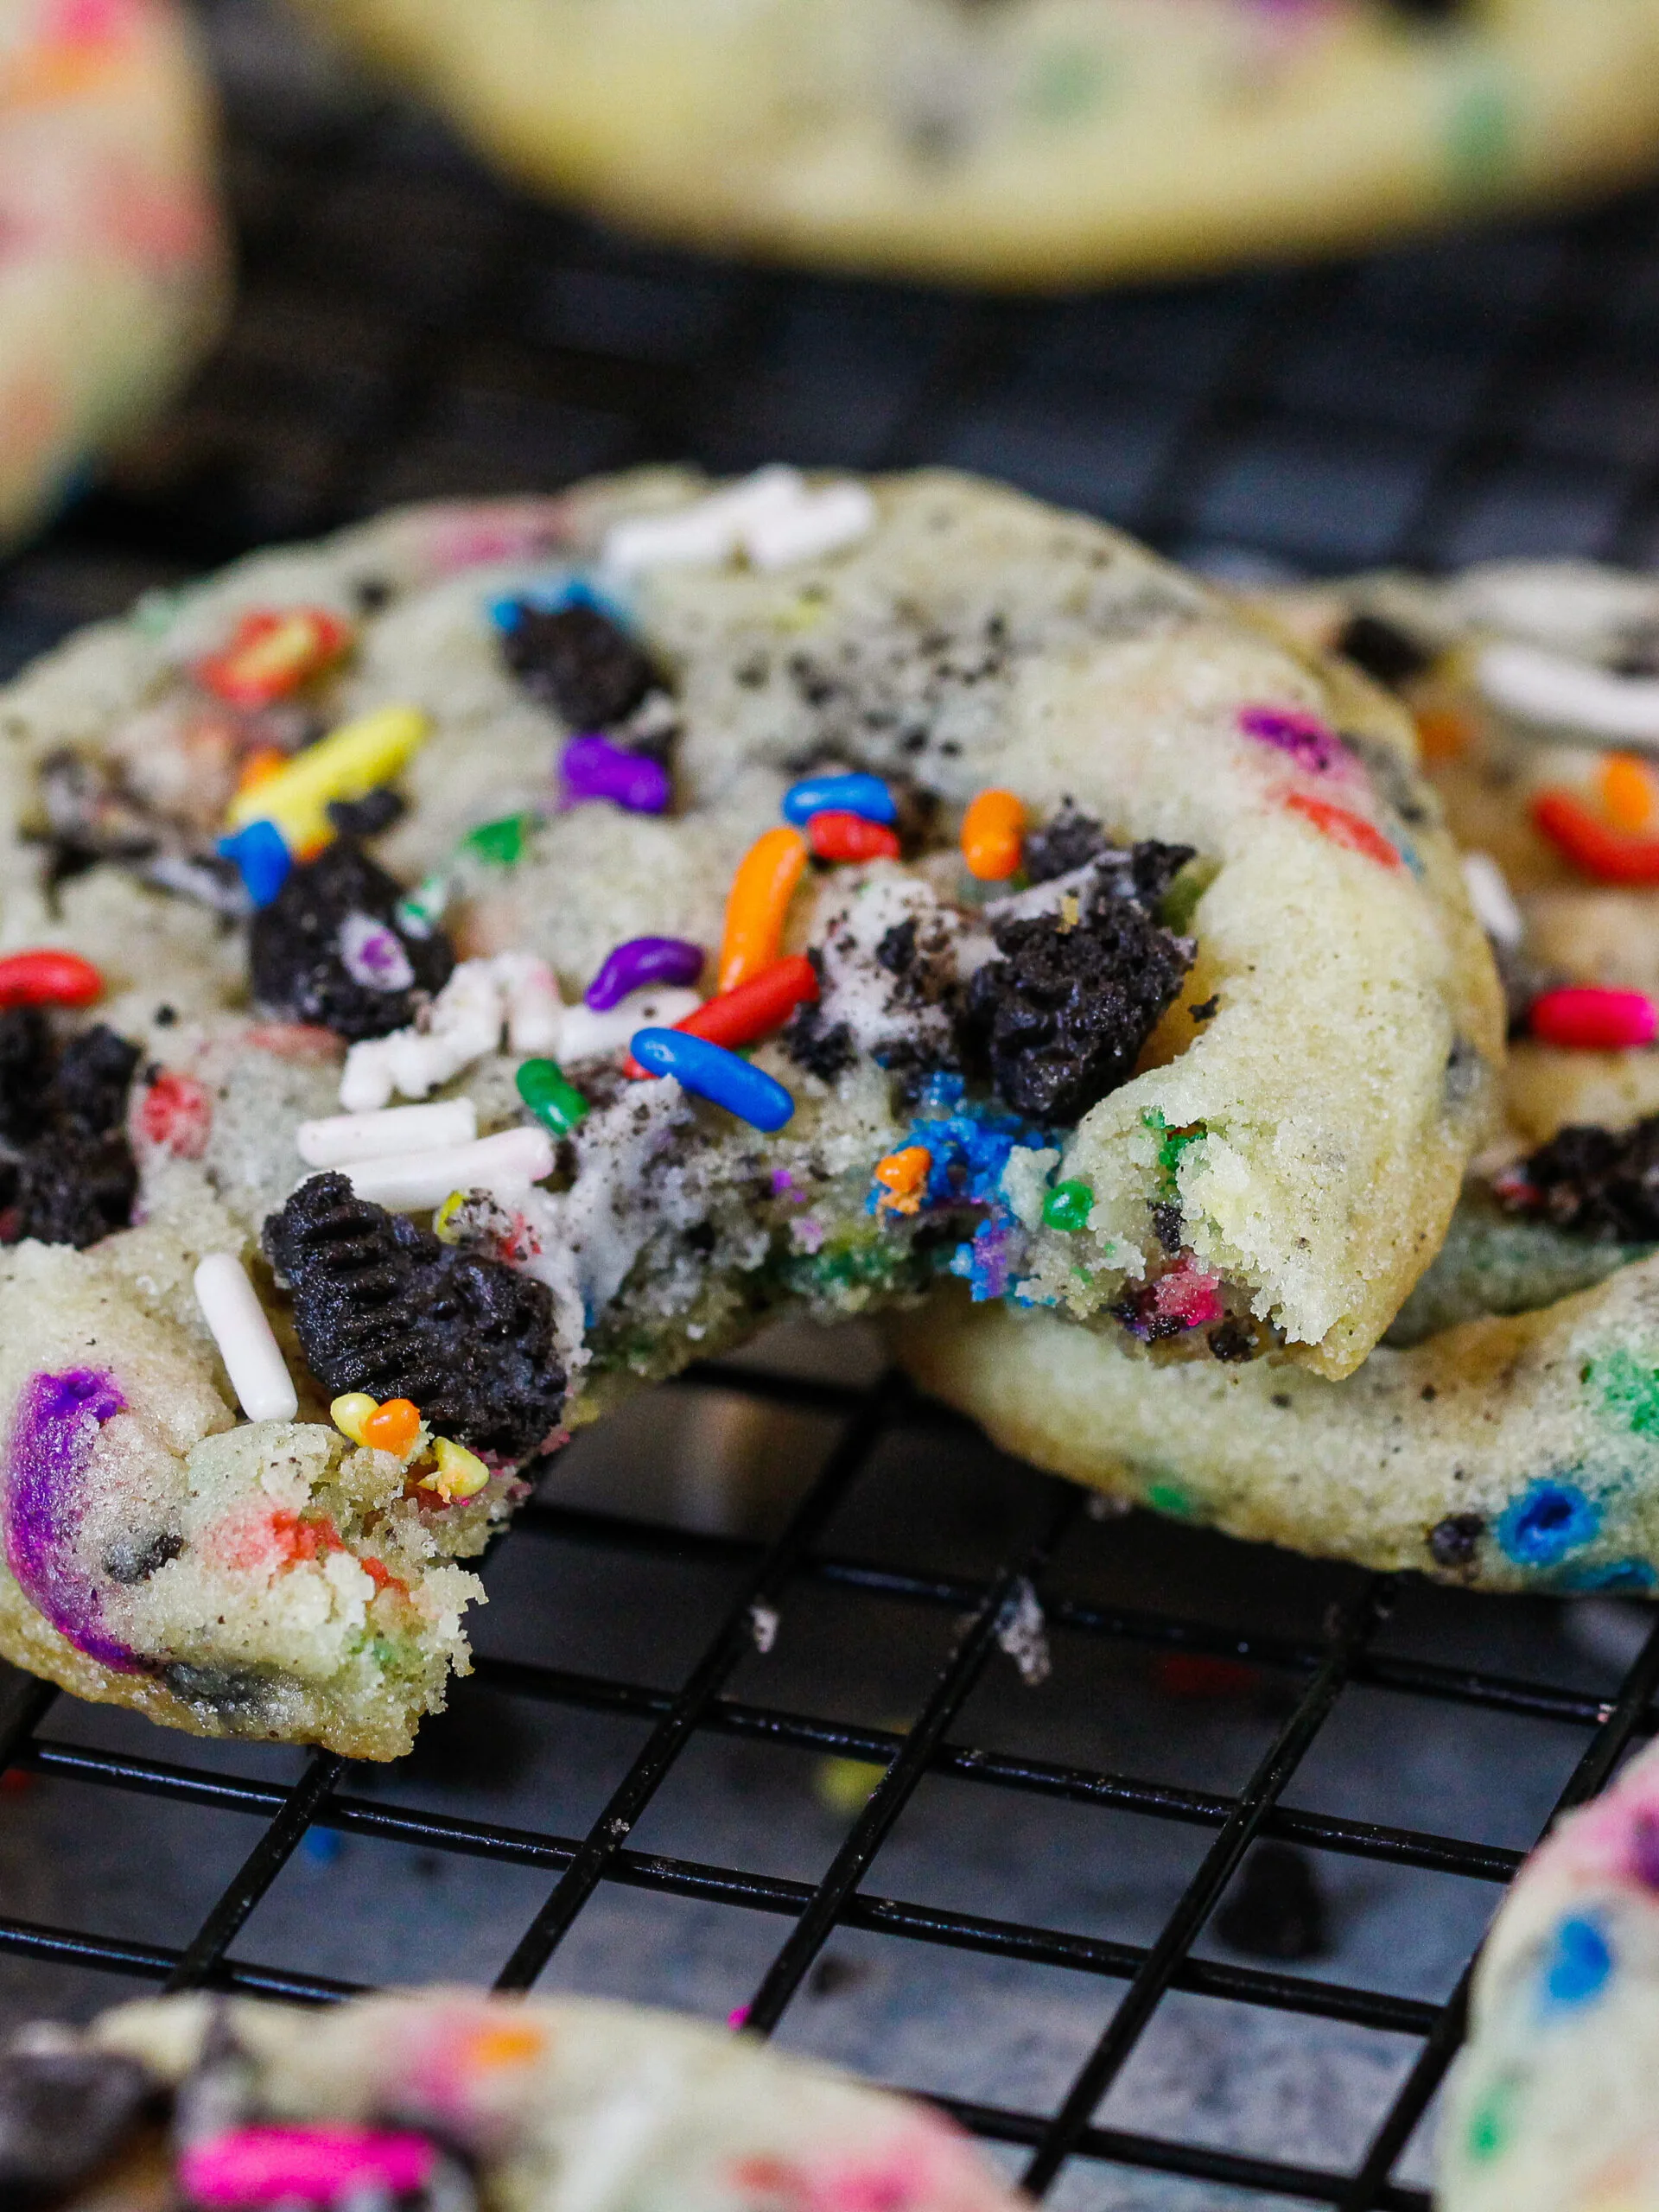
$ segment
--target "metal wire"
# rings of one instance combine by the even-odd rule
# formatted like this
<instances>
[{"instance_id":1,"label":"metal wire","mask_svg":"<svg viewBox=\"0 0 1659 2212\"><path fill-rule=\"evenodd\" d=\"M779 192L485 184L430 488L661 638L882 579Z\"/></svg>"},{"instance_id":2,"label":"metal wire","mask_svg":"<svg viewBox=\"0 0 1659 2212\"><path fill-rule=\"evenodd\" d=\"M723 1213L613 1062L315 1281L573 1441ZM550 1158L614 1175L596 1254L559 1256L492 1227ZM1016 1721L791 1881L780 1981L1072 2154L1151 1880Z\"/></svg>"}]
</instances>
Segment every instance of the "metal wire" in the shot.
<instances>
[{"instance_id":1,"label":"metal wire","mask_svg":"<svg viewBox=\"0 0 1659 2212\"><path fill-rule=\"evenodd\" d=\"M1040 2194L1077 2167L1111 2165L1357 2212L1423 2212L1427 2198L1397 2172L1461 2035L1467 1971L1444 2002L1194 1951L1249 1848L1262 1838L1461 1883L1502 1885L1522 1861L1518 1849L1281 1802L1352 1689L1459 1717L1555 1723L1587 1740L1560 1807L1599 1787L1625 1745L1656 1726L1659 1630L1611 1699L1533 1677L1399 1652L1376 1640L1393 1586L1353 1576L1322 1640L1049 1586L1079 1500L1053 1484L1032 1529L983 1574L861 1555L830 1541L837 1510L895 1438L912 1449L950 1421L890 1378L866 1390L710 1364L679 1384L837 1424L839 1440L781 1535L766 1544L543 1499L520 1513L510 1545L593 1557L642 1579L668 1563L727 1577L732 1594L704 1647L671 1688L513 1653L480 1660L480 1680L500 1697L636 1724L641 1745L585 1832L518 1826L360 1793L342 1761L319 1754L290 1787L208 1764L70 1743L42 1733L57 1694L16 1675L0 1679L0 1768L261 1825L257 1841L186 1941L146 1943L0 1913L0 1951L66 1967L326 2003L355 1985L243 1953L248 1920L310 1831L374 1839L545 1878L548 1891L500 1966L501 1986L531 1986L600 1892L717 1903L781 1923L783 1935L746 2008L753 2033L778 2027L833 1932L844 1929L1091 1978L1103 1987L1093 2044L1050 2109L942 2099L970 2129L1025 2152L1027 2184ZM1659 312L1659 197L1367 263L1036 304L770 275L650 251L512 198L406 111L319 93L247 62L258 0L212 0L210 29L232 31L231 156L242 240L241 306L227 346L165 426L0 579L0 664L11 664L133 592L270 537L319 531L404 495L535 486L654 454L739 468L779 455L862 468L938 460L988 468L1123 523L1170 549L1332 569L1405 557L1433 565L1508 550L1649 557L1659 522L1659 410L1643 398ZM1104 2124L1100 2110L1175 1993L1414 2040L1419 2055L1350 2166L1314 2166ZM1039 1593L1047 1627L1106 1669L1115 1653L1247 1664L1294 1686L1274 1737L1238 1790L1195 1786L975 1740L968 1704L1024 1586ZM1157 1934L1136 1943L884 1893L868 1885L879 1853L927 1777L1209 1834L1209 1843ZM865 1763L880 1778L816 1881L638 1848L633 1834L690 1746L713 1737ZM949 1646L904 1730L732 1694L760 1618L804 1590L950 1619Z\"/></svg>"}]
</instances>

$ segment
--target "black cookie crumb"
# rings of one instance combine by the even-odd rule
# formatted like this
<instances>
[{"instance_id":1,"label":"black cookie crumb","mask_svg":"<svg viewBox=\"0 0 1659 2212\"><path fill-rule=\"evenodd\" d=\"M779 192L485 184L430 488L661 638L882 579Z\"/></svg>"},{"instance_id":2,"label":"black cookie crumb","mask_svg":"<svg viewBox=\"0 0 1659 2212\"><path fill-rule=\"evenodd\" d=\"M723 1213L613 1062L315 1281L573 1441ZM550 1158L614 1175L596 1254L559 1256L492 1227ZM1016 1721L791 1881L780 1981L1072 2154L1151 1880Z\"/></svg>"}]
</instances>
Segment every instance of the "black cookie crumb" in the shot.
<instances>
[{"instance_id":1,"label":"black cookie crumb","mask_svg":"<svg viewBox=\"0 0 1659 2212\"><path fill-rule=\"evenodd\" d=\"M850 1030L846 1022L828 1023L818 1002L808 1001L799 1006L781 1034L782 1046L797 1065L828 1084L834 1081L857 1058Z\"/></svg>"},{"instance_id":2,"label":"black cookie crumb","mask_svg":"<svg viewBox=\"0 0 1659 2212\"><path fill-rule=\"evenodd\" d=\"M1544 1217L1557 1226L1602 1242L1639 1243L1659 1241L1659 1116L1655 1114L1626 1130L1612 1131L1593 1125L1569 1125L1498 1184L1498 1194L1509 1210Z\"/></svg>"},{"instance_id":3,"label":"black cookie crumb","mask_svg":"<svg viewBox=\"0 0 1659 2212\"><path fill-rule=\"evenodd\" d=\"M1486 1524L1483 1516L1474 1513L1465 1513L1445 1517L1430 1530L1427 1540L1428 1551L1437 1565L1446 1568L1464 1568L1473 1562Z\"/></svg>"},{"instance_id":4,"label":"black cookie crumb","mask_svg":"<svg viewBox=\"0 0 1659 2212\"><path fill-rule=\"evenodd\" d=\"M599 729L621 721L639 704L658 680L651 662L623 630L595 607L578 602L549 612L521 601L511 626L504 633L503 650L510 669L532 696L555 707L563 718L579 730Z\"/></svg>"},{"instance_id":5,"label":"black cookie crumb","mask_svg":"<svg viewBox=\"0 0 1659 2212\"><path fill-rule=\"evenodd\" d=\"M351 1040L382 1035L412 1022L422 997L441 990L454 968L454 953L448 938L435 927L423 936L399 924L395 915L402 887L348 838L340 837L315 860L294 868L274 901L254 914L250 934L251 978L255 998L266 1011L303 1023L322 1026ZM408 979L391 988L362 981L347 964L340 933L354 919L391 930L407 963Z\"/></svg>"},{"instance_id":6,"label":"black cookie crumb","mask_svg":"<svg viewBox=\"0 0 1659 2212\"><path fill-rule=\"evenodd\" d=\"M1151 1212L1154 1233L1164 1253L1173 1256L1180 1250L1182 1241L1182 1217L1179 1203L1166 1201L1153 1205Z\"/></svg>"},{"instance_id":7,"label":"black cookie crumb","mask_svg":"<svg viewBox=\"0 0 1659 2212\"><path fill-rule=\"evenodd\" d=\"M326 811L336 831L342 836L361 838L379 835L397 822L406 811L406 803L401 794L390 785L380 786L358 799L329 801Z\"/></svg>"},{"instance_id":8,"label":"black cookie crumb","mask_svg":"<svg viewBox=\"0 0 1659 2212\"><path fill-rule=\"evenodd\" d=\"M1382 618L1363 613L1352 616L1343 627L1336 641L1336 650L1385 687L1394 690L1424 673L1432 664L1433 655L1407 632Z\"/></svg>"},{"instance_id":9,"label":"black cookie crumb","mask_svg":"<svg viewBox=\"0 0 1659 2212\"><path fill-rule=\"evenodd\" d=\"M0 2202L18 2211L57 2200L93 2175L135 2137L161 2087L141 2062L124 2054L82 2048L44 2050L13 2050L0 2056Z\"/></svg>"},{"instance_id":10,"label":"black cookie crumb","mask_svg":"<svg viewBox=\"0 0 1659 2212\"><path fill-rule=\"evenodd\" d=\"M1213 1019L1218 1010L1219 998L1217 994L1203 1001L1192 1004L1188 1009L1189 1017L1194 1024L1204 1024Z\"/></svg>"},{"instance_id":11,"label":"black cookie crumb","mask_svg":"<svg viewBox=\"0 0 1659 2212\"><path fill-rule=\"evenodd\" d=\"M1325 1911L1310 1859L1288 1844L1268 1842L1258 1845L1246 1860L1242 1873L1216 1917L1216 1931L1224 1943L1247 1955L1287 1961L1319 1956L1326 1948Z\"/></svg>"},{"instance_id":12,"label":"black cookie crumb","mask_svg":"<svg viewBox=\"0 0 1659 2212\"><path fill-rule=\"evenodd\" d=\"M1209 1332L1206 1341L1213 1357L1226 1363L1240 1363L1252 1360L1256 1356L1256 1342L1253 1332L1236 1319L1230 1318L1219 1323Z\"/></svg>"},{"instance_id":13,"label":"black cookie crumb","mask_svg":"<svg viewBox=\"0 0 1659 2212\"><path fill-rule=\"evenodd\" d=\"M50 1089L57 1057L49 1022L41 1008L24 1007L0 1012L0 1135L13 1143L26 1143L41 1134L51 1118Z\"/></svg>"},{"instance_id":14,"label":"black cookie crumb","mask_svg":"<svg viewBox=\"0 0 1659 2212\"><path fill-rule=\"evenodd\" d=\"M878 964L897 977L907 975L918 957L918 921L913 915L888 929L876 947L875 956Z\"/></svg>"},{"instance_id":15,"label":"black cookie crumb","mask_svg":"<svg viewBox=\"0 0 1659 2212\"><path fill-rule=\"evenodd\" d=\"M129 1224L137 1188L137 1171L124 1128L127 1095L139 1058L138 1049L103 1024L82 1032L60 1049L41 1010L18 1007L0 1014L0 1134L20 1149L16 1158L0 1162L0 1243L32 1239L83 1249Z\"/></svg>"},{"instance_id":16,"label":"black cookie crumb","mask_svg":"<svg viewBox=\"0 0 1659 2212\"><path fill-rule=\"evenodd\" d=\"M564 1395L565 1375L555 1355L553 1302L547 1286L487 1255L446 1246L403 1217L355 1197L345 1176L330 1173L307 1180L264 1225L264 1250L293 1289L296 1328L308 1365L329 1394L363 1390L380 1400L405 1396L417 1406L433 1433L518 1462L531 1455L556 1426Z\"/></svg>"},{"instance_id":17,"label":"black cookie crumb","mask_svg":"<svg viewBox=\"0 0 1659 2212\"><path fill-rule=\"evenodd\" d=\"M1030 834L1024 841L1023 859L1027 877L1033 884L1052 880L1085 864L1106 850L1109 842L1101 822L1077 809L1068 796L1057 813L1044 828Z\"/></svg>"},{"instance_id":18,"label":"black cookie crumb","mask_svg":"<svg viewBox=\"0 0 1659 2212\"><path fill-rule=\"evenodd\" d=\"M124 1535L112 1543L104 1560L105 1570L111 1580L122 1586L135 1586L144 1581L183 1551L183 1537L175 1531L159 1531L147 1537Z\"/></svg>"},{"instance_id":19,"label":"black cookie crumb","mask_svg":"<svg viewBox=\"0 0 1659 2212\"><path fill-rule=\"evenodd\" d=\"M206 1707L222 1717L236 1716L245 1721L256 1721L269 1705L276 1678L257 1669L216 1665L198 1665L177 1660L162 1668L160 1677L164 1686L182 1702Z\"/></svg>"},{"instance_id":20,"label":"black cookie crumb","mask_svg":"<svg viewBox=\"0 0 1659 2212\"><path fill-rule=\"evenodd\" d=\"M1074 1123L1100 1099L1128 1078L1145 1040L1179 992L1193 956L1193 947L1154 923L1139 899L1101 891L1084 918L1069 928L1054 915L998 924L992 931L1001 958L987 963L972 978L964 1026L970 1044L982 1044L997 1094L1008 1108L1051 1124Z\"/></svg>"},{"instance_id":21,"label":"black cookie crumb","mask_svg":"<svg viewBox=\"0 0 1659 2212\"><path fill-rule=\"evenodd\" d=\"M67 1133L48 1135L0 1170L0 1242L12 1243L29 1239L85 1249L130 1224L138 1184L137 1166L124 1133L113 1132L89 1138Z\"/></svg>"},{"instance_id":22,"label":"black cookie crumb","mask_svg":"<svg viewBox=\"0 0 1659 2212\"><path fill-rule=\"evenodd\" d=\"M52 1088L57 1115L68 1128L83 1135L102 1135L116 1128L123 1119L128 1091L140 1057L138 1048L101 1023L75 1036L63 1049Z\"/></svg>"}]
</instances>

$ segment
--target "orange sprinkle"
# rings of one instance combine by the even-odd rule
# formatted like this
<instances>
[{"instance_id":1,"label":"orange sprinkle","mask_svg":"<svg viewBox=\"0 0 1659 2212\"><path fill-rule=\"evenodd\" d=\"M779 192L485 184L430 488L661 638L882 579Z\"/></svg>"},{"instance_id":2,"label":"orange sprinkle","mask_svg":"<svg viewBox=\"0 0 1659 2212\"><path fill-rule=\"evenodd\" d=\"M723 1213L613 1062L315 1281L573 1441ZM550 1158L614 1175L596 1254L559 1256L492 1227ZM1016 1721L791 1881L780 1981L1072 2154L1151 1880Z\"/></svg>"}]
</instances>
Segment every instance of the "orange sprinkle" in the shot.
<instances>
[{"instance_id":1,"label":"orange sprinkle","mask_svg":"<svg viewBox=\"0 0 1659 2212\"><path fill-rule=\"evenodd\" d=\"M969 870L978 880L998 881L1011 876L1020 865L1025 815L1023 804L1012 791L991 787L978 793L968 806L962 825L961 846Z\"/></svg>"},{"instance_id":2,"label":"orange sprinkle","mask_svg":"<svg viewBox=\"0 0 1659 2212\"><path fill-rule=\"evenodd\" d=\"M1332 842L1397 871L1404 866L1396 848L1372 825L1348 810L1300 792L1291 793L1284 802L1287 809L1300 815Z\"/></svg>"},{"instance_id":3,"label":"orange sprinkle","mask_svg":"<svg viewBox=\"0 0 1659 2212\"><path fill-rule=\"evenodd\" d=\"M877 1163L874 1172L875 1182L884 1186L877 1210L911 1215L918 1212L932 1162L929 1149L915 1144L885 1157Z\"/></svg>"},{"instance_id":4,"label":"orange sprinkle","mask_svg":"<svg viewBox=\"0 0 1659 2212\"><path fill-rule=\"evenodd\" d=\"M289 755L276 746L264 746L257 748L248 757L238 778L237 789L238 792L251 790L268 781L289 765Z\"/></svg>"},{"instance_id":5,"label":"orange sprinkle","mask_svg":"<svg viewBox=\"0 0 1659 2212\"><path fill-rule=\"evenodd\" d=\"M1464 753L1472 744L1476 734L1474 725L1467 715L1452 708L1433 708L1421 710L1416 716L1416 727L1423 759L1430 762L1450 760Z\"/></svg>"},{"instance_id":6,"label":"orange sprinkle","mask_svg":"<svg viewBox=\"0 0 1659 2212\"><path fill-rule=\"evenodd\" d=\"M479 2029L467 2038L467 2057L478 2068L524 2063L539 2056L546 2045L543 2031L525 2024L500 2024Z\"/></svg>"},{"instance_id":7,"label":"orange sprinkle","mask_svg":"<svg viewBox=\"0 0 1659 2212\"><path fill-rule=\"evenodd\" d=\"M421 1415L416 1407L408 1399L397 1398L381 1402L372 1414L365 1415L361 1423L361 1440L366 1446L402 1456L413 1446L421 1428Z\"/></svg>"},{"instance_id":8,"label":"orange sprinkle","mask_svg":"<svg viewBox=\"0 0 1659 2212\"><path fill-rule=\"evenodd\" d=\"M717 976L717 990L728 993L778 960L787 909L808 857L807 839L794 827L779 827L765 832L751 847L736 870L728 895Z\"/></svg>"},{"instance_id":9,"label":"orange sprinkle","mask_svg":"<svg viewBox=\"0 0 1659 2212\"><path fill-rule=\"evenodd\" d=\"M1630 754L1612 753L1602 763L1599 779L1603 811L1614 828L1637 834L1651 827L1656 809L1656 789L1653 776L1643 760Z\"/></svg>"}]
</instances>

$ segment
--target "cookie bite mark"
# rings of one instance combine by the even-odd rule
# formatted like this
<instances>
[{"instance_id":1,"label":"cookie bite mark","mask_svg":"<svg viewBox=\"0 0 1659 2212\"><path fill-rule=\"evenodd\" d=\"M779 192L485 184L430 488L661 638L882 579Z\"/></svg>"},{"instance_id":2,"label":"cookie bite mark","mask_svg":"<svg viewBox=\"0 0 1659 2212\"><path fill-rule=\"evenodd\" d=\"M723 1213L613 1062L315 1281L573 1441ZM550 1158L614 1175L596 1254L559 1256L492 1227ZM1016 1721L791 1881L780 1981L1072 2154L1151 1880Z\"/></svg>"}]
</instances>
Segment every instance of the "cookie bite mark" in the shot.
<instances>
[{"instance_id":1,"label":"cookie bite mark","mask_svg":"<svg viewBox=\"0 0 1659 2212\"><path fill-rule=\"evenodd\" d=\"M19 1396L5 1450L5 1554L8 1565L21 1590L50 1625L88 1657L118 1672L143 1671L145 1662L105 1626L101 1593L77 1555L88 1471L103 1424L127 1409L127 1401L113 1376L99 1369L79 1368L33 1375Z\"/></svg>"}]
</instances>

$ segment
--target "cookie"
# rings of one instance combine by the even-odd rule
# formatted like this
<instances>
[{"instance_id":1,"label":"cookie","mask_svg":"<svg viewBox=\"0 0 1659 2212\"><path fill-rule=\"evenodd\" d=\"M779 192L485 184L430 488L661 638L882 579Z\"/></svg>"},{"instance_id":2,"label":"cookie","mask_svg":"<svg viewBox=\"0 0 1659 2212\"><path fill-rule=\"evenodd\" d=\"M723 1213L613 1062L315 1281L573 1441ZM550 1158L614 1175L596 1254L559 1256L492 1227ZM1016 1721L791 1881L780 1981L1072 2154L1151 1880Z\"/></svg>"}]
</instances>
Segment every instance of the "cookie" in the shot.
<instances>
[{"instance_id":1,"label":"cookie","mask_svg":"<svg viewBox=\"0 0 1659 2212\"><path fill-rule=\"evenodd\" d=\"M0 2183L9 2202L57 2212L181 2203L202 2207L394 2202L413 2212L458 2212L509 2202L526 2212L567 2203L580 2174L585 2204L650 2208L698 2203L715 2211L880 2202L898 2212L996 2212L1014 2199L957 2127L931 2109L683 2018L592 1999L512 1999L454 1987L372 1997L321 2010L193 1994L140 2000L105 2013L86 2028L26 2028L0 2056Z\"/></svg>"},{"instance_id":2,"label":"cookie","mask_svg":"<svg viewBox=\"0 0 1659 2212\"><path fill-rule=\"evenodd\" d=\"M1634 2212L1659 2200L1659 2152L1651 2102L1655 1987L1659 1974L1659 1758L1651 1746L1630 1762L1600 1798L1564 1817L1522 1869L1485 1942L1473 1983L1469 2042L1451 2072L1439 2135L1439 2202L1449 2212Z\"/></svg>"},{"instance_id":3,"label":"cookie","mask_svg":"<svg viewBox=\"0 0 1659 2212\"><path fill-rule=\"evenodd\" d=\"M790 259L997 284L1049 284L1213 265L1242 256L1345 246L1503 205L1550 200L1642 171L1659 133L1659 13L1649 0L1337 0L1325 6L1262 7L1250 0L1188 0L1173 20L1162 0L1004 0L994 9L937 0L754 0L711 11L661 0L481 0L463 16L436 0L310 0L319 23L430 95L515 175L645 232Z\"/></svg>"},{"instance_id":4,"label":"cookie","mask_svg":"<svg viewBox=\"0 0 1659 2212\"><path fill-rule=\"evenodd\" d=\"M975 1300L1052 1308L1064 1333L1103 1332L1137 1364L1278 1354L1316 1373L1346 1372L1384 1331L1437 1244L1496 1095L1501 1013L1496 976L1396 710L1361 680L1306 658L1116 534L992 486L944 474L813 485L782 469L721 489L660 471L519 505L417 510L235 569L69 643L3 694L6 942L69 948L92 982L47 991L41 950L0 965L0 994L40 989L60 1003L0 1037L0 1103L20 1179L0 1274L0 1406L10 1426L3 1649L71 1687L207 1732L316 1738L357 1756L393 1756L465 1657L463 1568L524 1491L520 1470L620 1395L794 1311L837 1319L963 1278ZM133 1179L130 1225L43 1243L27 1163L86 1092ZM110 1199L90 1167L54 1201L77 1225ZM131 1083L114 1121L93 1077L124 1039Z\"/></svg>"},{"instance_id":5,"label":"cookie","mask_svg":"<svg viewBox=\"0 0 1659 2212\"><path fill-rule=\"evenodd\" d=\"M216 330L226 294L226 259L213 182L213 118L194 35L174 0L104 0L92 8L67 0L8 0L0 10L0 220L6 238L0 289L0 541L13 539L70 494L89 461L133 428L171 391Z\"/></svg>"}]
</instances>

